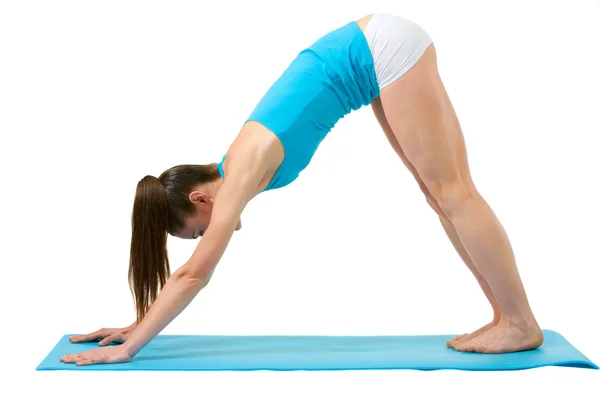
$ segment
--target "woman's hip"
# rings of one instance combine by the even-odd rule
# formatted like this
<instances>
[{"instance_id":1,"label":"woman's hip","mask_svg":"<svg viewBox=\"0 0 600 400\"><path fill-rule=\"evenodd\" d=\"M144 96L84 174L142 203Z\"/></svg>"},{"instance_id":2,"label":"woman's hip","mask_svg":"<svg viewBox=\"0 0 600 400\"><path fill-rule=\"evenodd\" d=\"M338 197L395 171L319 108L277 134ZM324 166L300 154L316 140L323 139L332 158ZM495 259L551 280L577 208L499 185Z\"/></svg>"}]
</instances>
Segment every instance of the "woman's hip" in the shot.
<instances>
[{"instance_id":1,"label":"woman's hip","mask_svg":"<svg viewBox=\"0 0 600 400\"><path fill-rule=\"evenodd\" d=\"M431 38L425 30L415 22L399 16L382 13L375 13L368 21L363 31L373 58L375 73L380 90L394 82L414 66L432 42Z\"/></svg>"}]
</instances>

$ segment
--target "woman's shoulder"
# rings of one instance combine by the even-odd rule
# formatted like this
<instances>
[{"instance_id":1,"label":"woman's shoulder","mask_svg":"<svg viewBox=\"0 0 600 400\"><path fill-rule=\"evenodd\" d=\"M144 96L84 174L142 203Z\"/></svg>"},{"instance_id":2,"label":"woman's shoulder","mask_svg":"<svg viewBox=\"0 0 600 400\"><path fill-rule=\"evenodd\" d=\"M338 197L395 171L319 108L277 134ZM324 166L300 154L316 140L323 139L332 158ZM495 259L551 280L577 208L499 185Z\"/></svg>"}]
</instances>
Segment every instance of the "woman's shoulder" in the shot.
<instances>
[{"instance_id":1,"label":"woman's shoulder","mask_svg":"<svg viewBox=\"0 0 600 400\"><path fill-rule=\"evenodd\" d=\"M229 174L234 179L257 183L257 194L261 192L269 183L283 161L284 157L284 150L280 140L273 132L263 125L254 121L247 121L244 125L227 151L220 164L225 180Z\"/></svg>"}]
</instances>

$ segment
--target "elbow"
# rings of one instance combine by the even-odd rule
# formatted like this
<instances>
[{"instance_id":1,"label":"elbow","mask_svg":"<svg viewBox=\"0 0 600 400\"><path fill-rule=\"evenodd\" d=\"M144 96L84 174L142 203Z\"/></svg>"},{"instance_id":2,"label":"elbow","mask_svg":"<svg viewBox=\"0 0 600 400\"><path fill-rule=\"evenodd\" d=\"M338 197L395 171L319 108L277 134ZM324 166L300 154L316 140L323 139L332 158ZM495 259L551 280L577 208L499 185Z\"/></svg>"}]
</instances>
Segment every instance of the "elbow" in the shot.
<instances>
[{"instance_id":1,"label":"elbow","mask_svg":"<svg viewBox=\"0 0 600 400\"><path fill-rule=\"evenodd\" d=\"M189 286L197 288L197 290L202 290L207 285L210 280L210 276L200 273L196 272L184 267L178 275L178 279L184 282Z\"/></svg>"},{"instance_id":2,"label":"elbow","mask_svg":"<svg viewBox=\"0 0 600 400\"><path fill-rule=\"evenodd\" d=\"M208 283L210 279L202 278L204 277L190 276L186 276L185 278L187 283L191 286L197 288L197 290L201 290L205 288Z\"/></svg>"}]
</instances>

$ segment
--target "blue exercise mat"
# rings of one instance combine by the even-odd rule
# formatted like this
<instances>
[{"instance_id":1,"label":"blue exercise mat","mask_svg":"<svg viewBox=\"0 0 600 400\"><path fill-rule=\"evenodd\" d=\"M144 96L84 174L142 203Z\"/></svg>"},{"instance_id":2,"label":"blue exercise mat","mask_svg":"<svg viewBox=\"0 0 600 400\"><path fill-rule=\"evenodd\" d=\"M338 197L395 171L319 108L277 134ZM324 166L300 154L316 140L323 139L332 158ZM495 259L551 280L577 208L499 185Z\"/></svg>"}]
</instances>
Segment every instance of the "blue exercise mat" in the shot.
<instances>
[{"instance_id":1,"label":"blue exercise mat","mask_svg":"<svg viewBox=\"0 0 600 400\"><path fill-rule=\"evenodd\" d=\"M599 369L556 331L544 330L545 342L540 348L530 351L494 355L459 352L449 348L444 344L455 335L417 336L220 336L158 335L149 343L128 363L79 366L63 363L59 360L63 355L84 351L98 347L96 342L72 344L68 338L73 335L65 335L37 368L37 370L255 370L340 370L363 369L404 369L427 370L452 369L463 370L513 370L549 366L563 366Z\"/></svg>"}]
</instances>

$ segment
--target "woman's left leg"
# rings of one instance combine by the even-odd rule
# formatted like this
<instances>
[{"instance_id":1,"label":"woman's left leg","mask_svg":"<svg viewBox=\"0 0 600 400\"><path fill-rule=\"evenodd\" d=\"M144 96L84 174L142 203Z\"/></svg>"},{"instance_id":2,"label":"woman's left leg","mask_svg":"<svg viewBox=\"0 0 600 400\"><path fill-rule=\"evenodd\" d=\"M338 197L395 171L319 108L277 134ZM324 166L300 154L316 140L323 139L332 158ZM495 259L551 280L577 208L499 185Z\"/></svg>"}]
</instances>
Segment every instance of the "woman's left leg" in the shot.
<instances>
[{"instance_id":1,"label":"woman's left leg","mask_svg":"<svg viewBox=\"0 0 600 400\"><path fill-rule=\"evenodd\" d=\"M493 310L493 317L491 322L478 329L471 333L458 336L447 342L448 347L454 348L459 341L464 341L469 340L483 333L499 323L501 316L500 309L491 289L489 285L478 270L468 254L459 238L453 225L431 194L420 177L412 164L408 161L393 132L385 115L380 97L373 99L372 108L375 115L390 144L406 167L411 173L418 184L428 203L438 216L446 234L462 260L473 274L484 294L488 300Z\"/></svg>"},{"instance_id":2,"label":"woman's left leg","mask_svg":"<svg viewBox=\"0 0 600 400\"><path fill-rule=\"evenodd\" d=\"M464 147L464 139L461 128L438 72L435 48L432 43L414 66L400 78L381 90L380 96L386 118L400 147L431 195L453 226L465 249L478 270L489 285L500 308L501 318L496 325L472 339L458 342L453 346L458 350L491 353L513 352L539 347L544 338L530 307L516 264L513 252L507 235L493 211L472 182Z\"/></svg>"}]
</instances>

